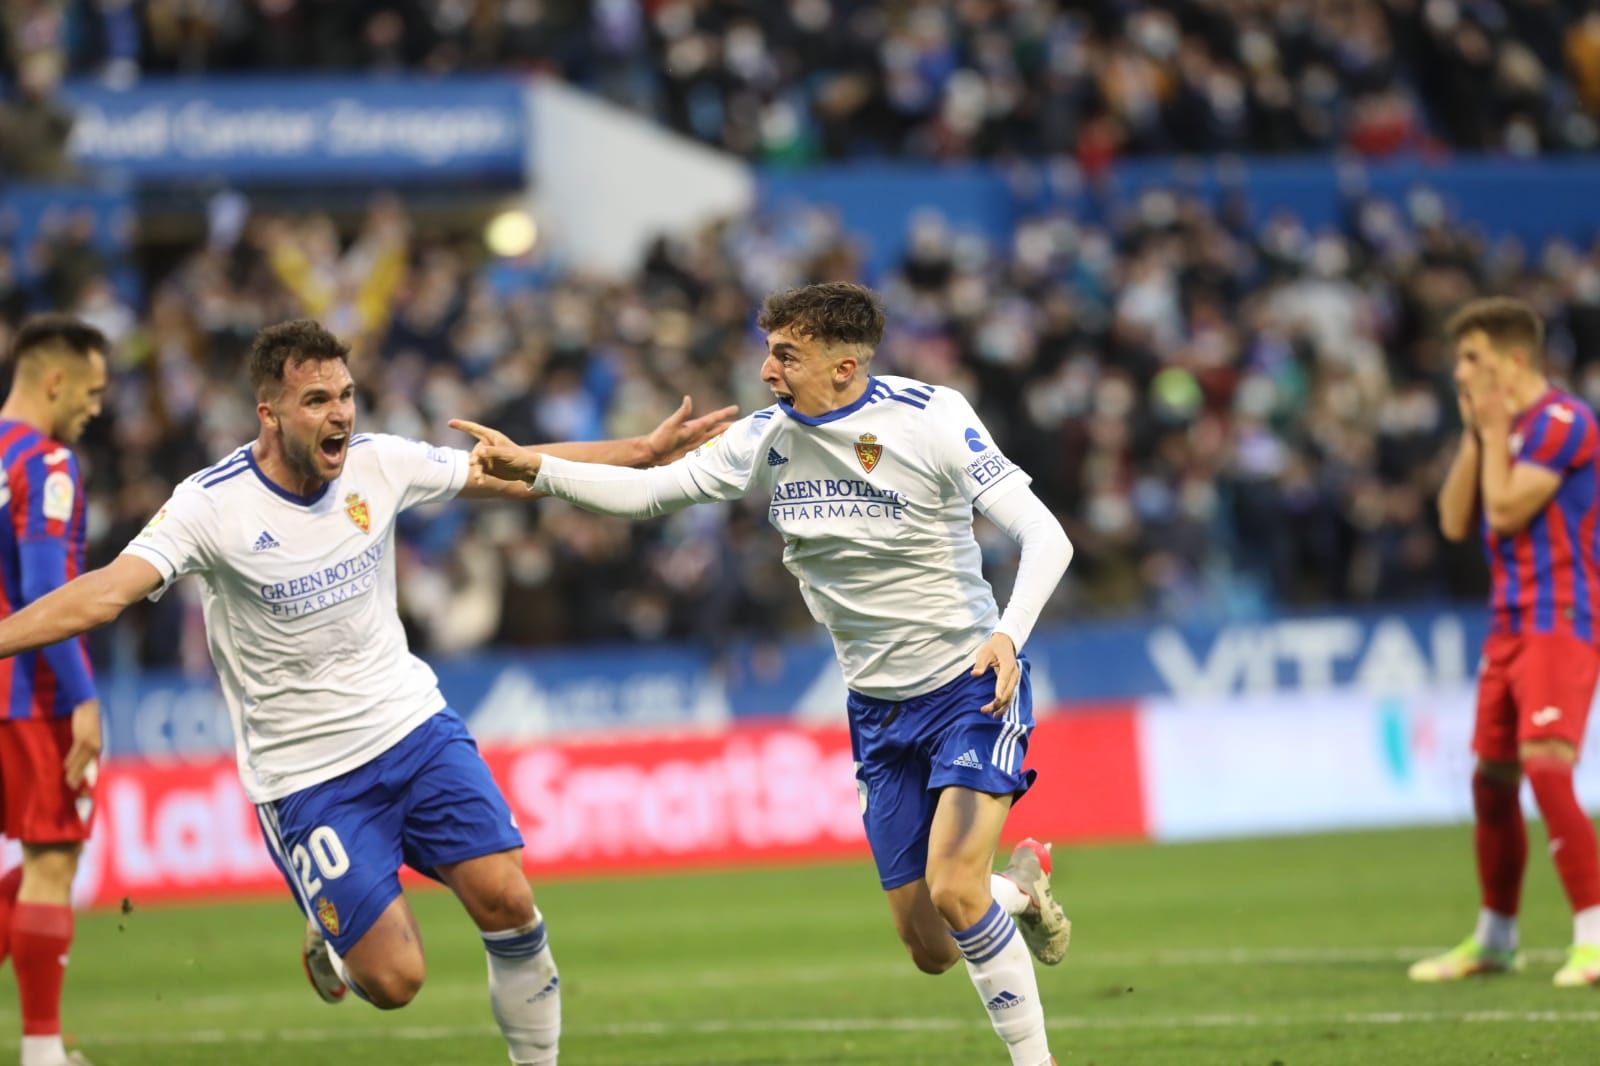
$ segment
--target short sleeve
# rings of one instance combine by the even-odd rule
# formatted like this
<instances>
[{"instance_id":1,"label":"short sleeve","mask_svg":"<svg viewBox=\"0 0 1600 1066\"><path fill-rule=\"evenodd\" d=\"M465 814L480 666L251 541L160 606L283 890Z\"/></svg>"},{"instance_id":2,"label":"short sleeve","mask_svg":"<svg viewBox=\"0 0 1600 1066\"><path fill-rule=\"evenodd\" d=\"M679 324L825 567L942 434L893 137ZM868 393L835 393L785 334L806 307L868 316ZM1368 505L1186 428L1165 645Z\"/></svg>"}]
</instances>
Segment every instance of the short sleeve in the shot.
<instances>
[{"instance_id":1,"label":"short sleeve","mask_svg":"<svg viewBox=\"0 0 1600 1066\"><path fill-rule=\"evenodd\" d=\"M939 387L935 394L935 403L929 405L925 418L926 432L931 441L934 465L963 497L974 503L981 498L992 500L1031 483L1031 478L1004 455L968 401L954 390Z\"/></svg>"},{"instance_id":2,"label":"short sleeve","mask_svg":"<svg viewBox=\"0 0 1600 1066\"><path fill-rule=\"evenodd\" d=\"M179 486L167 503L153 516L143 529L122 551L151 563L162 576L163 584L149 598L158 600L176 578L210 569L215 558L215 501L200 487L186 483Z\"/></svg>"},{"instance_id":3,"label":"short sleeve","mask_svg":"<svg viewBox=\"0 0 1600 1066\"><path fill-rule=\"evenodd\" d=\"M68 448L56 447L34 453L8 473L10 496L13 502L11 517L18 542L65 539L81 494L81 485L76 461Z\"/></svg>"},{"instance_id":4,"label":"short sleeve","mask_svg":"<svg viewBox=\"0 0 1600 1066\"><path fill-rule=\"evenodd\" d=\"M466 484L470 470L469 452L385 434L374 434L367 438L357 437L352 447L368 446L379 449L381 465L392 483L400 487L399 510L454 498Z\"/></svg>"},{"instance_id":5,"label":"short sleeve","mask_svg":"<svg viewBox=\"0 0 1600 1066\"><path fill-rule=\"evenodd\" d=\"M1574 466L1594 461L1597 442L1597 428L1593 413L1586 408L1580 409L1569 403L1559 402L1546 405L1533 419L1516 454L1516 461L1533 463L1563 475Z\"/></svg>"},{"instance_id":6,"label":"short sleeve","mask_svg":"<svg viewBox=\"0 0 1600 1066\"><path fill-rule=\"evenodd\" d=\"M722 434L691 452L676 464L684 481L684 487L702 502L731 500L741 498L748 493L756 470L755 459L760 443L765 437L775 413L773 409L768 409L736 421Z\"/></svg>"}]
</instances>

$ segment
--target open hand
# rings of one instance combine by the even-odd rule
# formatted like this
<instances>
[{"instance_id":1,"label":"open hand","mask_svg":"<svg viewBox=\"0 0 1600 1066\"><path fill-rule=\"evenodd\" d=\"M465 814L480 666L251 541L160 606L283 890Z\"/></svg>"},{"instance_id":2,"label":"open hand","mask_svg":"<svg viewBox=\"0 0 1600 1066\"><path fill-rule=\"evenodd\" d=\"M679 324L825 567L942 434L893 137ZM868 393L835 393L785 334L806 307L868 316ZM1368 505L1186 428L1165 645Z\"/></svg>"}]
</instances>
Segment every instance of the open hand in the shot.
<instances>
[{"instance_id":1,"label":"open hand","mask_svg":"<svg viewBox=\"0 0 1600 1066\"><path fill-rule=\"evenodd\" d=\"M462 419L453 419L448 422L450 427L474 436L478 440L469 456L474 472L482 476L507 481L530 481L538 472L542 458L540 453L522 448L501 431Z\"/></svg>"},{"instance_id":2,"label":"open hand","mask_svg":"<svg viewBox=\"0 0 1600 1066\"><path fill-rule=\"evenodd\" d=\"M679 407L649 434L645 440L653 464L663 464L674 460L724 432L737 413L737 406L730 405L698 418L691 419L693 404L691 398L685 394Z\"/></svg>"},{"instance_id":3,"label":"open hand","mask_svg":"<svg viewBox=\"0 0 1600 1066\"><path fill-rule=\"evenodd\" d=\"M1481 432L1509 431L1512 418L1512 408L1510 394L1497 375L1490 371L1481 371L1471 379L1469 387L1469 405L1471 412L1471 424Z\"/></svg>"},{"instance_id":4,"label":"open hand","mask_svg":"<svg viewBox=\"0 0 1600 1066\"><path fill-rule=\"evenodd\" d=\"M981 708L982 712L996 718L1001 717L1008 708L1020 682L1020 668L1017 660L1015 646L1010 637L1002 633L995 633L978 650L971 673L971 677L980 677L991 669L995 671L996 681L995 699Z\"/></svg>"}]
</instances>

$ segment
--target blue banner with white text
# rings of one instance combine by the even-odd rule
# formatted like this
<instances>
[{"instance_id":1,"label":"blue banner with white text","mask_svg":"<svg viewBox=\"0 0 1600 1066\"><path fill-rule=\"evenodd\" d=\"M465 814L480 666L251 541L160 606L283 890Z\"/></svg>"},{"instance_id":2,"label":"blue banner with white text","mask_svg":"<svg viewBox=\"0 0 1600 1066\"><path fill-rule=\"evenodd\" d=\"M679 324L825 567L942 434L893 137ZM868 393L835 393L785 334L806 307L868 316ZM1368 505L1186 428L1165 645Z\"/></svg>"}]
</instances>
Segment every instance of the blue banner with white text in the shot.
<instances>
[{"instance_id":1,"label":"blue banner with white text","mask_svg":"<svg viewBox=\"0 0 1600 1066\"><path fill-rule=\"evenodd\" d=\"M1042 628L1028 642L1036 706L1045 709L1122 699L1163 700L1186 706L1213 706L1239 698L1301 695L1332 690L1355 691L1378 697L1442 690L1471 680L1487 624L1483 610L1440 609L1278 616L1255 622L1173 626L1146 621ZM649 728L717 729L735 720L772 715L834 725L843 720L845 688L828 641L821 639L737 650L721 659L690 645L592 647L491 653L434 662L444 696L485 743L527 741L538 737ZM232 749L228 714L214 680L162 671L102 679L111 755L199 759ZM1298 701L1284 700L1283 714L1294 714Z\"/></svg>"},{"instance_id":2,"label":"blue banner with white text","mask_svg":"<svg viewBox=\"0 0 1600 1066\"><path fill-rule=\"evenodd\" d=\"M148 79L123 90L83 81L66 86L61 94L76 114L70 145L75 157L90 170L123 174L137 180L223 180L232 182L357 181L367 184L447 178L483 177L517 182L523 174L526 137L524 86L515 77L475 77L374 79L365 77Z\"/></svg>"}]
</instances>

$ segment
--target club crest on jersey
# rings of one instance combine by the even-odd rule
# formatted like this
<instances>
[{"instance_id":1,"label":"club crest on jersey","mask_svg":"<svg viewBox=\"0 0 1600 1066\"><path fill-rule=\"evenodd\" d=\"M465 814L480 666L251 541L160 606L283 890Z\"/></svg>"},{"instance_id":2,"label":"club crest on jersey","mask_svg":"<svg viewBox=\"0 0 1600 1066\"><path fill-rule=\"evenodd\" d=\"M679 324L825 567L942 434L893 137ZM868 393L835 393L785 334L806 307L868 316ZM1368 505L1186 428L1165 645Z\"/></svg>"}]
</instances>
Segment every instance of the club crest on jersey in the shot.
<instances>
[{"instance_id":1,"label":"club crest on jersey","mask_svg":"<svg viewBox=\"0 0 1600 1066\"><path fill-rule=\"evenodd\" d=\"M316 901L316 909L318 919L331 936L337 936L340 928L339 916L333 903L324 896L319 896Z\"/></svg>"},{"instance_id":2,"label":"club crest on jersey","mask_svg":"<svg viewBox=\"0 0 1600 1066\"><path fill-rule=\"evenodd\" d=\"M369 507L366 501L357 493L353 492L347 495L345 502L345 512L355 525L364 533L370 532L371 518Z\"/></svg>"},{"instance_id":3,"label":"club crest on jersey","mask_svg":"<svg viewBox=\"0 0 1600 1066\"><path fill-rule=\"evenodd\" d=\"M877 443L877 438L872 433L862 433L854 447L856 456L861 466L865 472L870 474L878 464L883 452L883 445Z\"/></svg>"}]
</instances>

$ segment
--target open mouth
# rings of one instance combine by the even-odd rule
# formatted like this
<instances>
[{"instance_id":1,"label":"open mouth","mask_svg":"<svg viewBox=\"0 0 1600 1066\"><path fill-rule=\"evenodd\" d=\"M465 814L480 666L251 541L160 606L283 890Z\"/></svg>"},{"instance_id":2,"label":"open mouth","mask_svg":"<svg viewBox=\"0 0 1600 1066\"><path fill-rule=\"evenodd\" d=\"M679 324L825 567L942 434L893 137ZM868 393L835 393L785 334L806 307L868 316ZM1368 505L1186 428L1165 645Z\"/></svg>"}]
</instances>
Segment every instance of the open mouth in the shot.
<instances>
[{"instance_id":1,"label":"open mouth","mask_svg":"<svg viewBox=\"0 0 1600 1066\"><path fill-rule=\"evenodd\" d=\"M793 406L793 394L776 389L772 389L773 394L780 403L787 406Z\"/></svg>"},{"instance_id":2,"label":"open mouth","mask_svg":"<svg viewBox=\"0 0 1600 1066\"><path fill-rule=\"evenodd\" d=\"M323 439L318 447L323 458L330 463L337 463L343 459L348 442L348 434L341 433L331 435Z\"/></svg>"}]
</instances>

